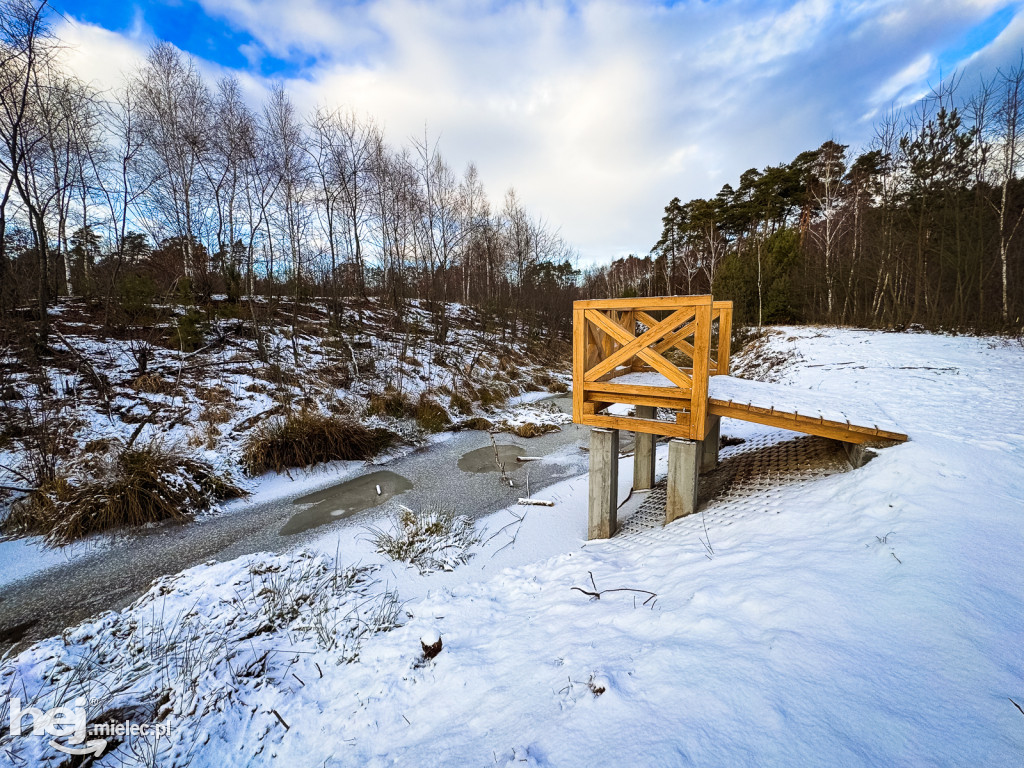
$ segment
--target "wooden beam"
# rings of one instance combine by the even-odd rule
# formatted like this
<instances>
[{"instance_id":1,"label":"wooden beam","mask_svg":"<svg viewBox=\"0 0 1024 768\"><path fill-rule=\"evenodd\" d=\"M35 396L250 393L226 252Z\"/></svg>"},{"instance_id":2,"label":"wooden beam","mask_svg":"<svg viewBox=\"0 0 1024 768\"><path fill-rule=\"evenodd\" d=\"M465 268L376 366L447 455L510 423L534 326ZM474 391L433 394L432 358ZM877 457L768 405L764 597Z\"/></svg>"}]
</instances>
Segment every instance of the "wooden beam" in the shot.
<instances>
[{"instance_id":1,"label":"wooden beam","mask_svg":"<svg viewBox=\"0 0 1024 768\"><path fill-rule=\"evenodd\" d=\"M572 389L572 411L573 421L578 423L583 414L582 408L584 400L584 380L586 337L587 324L584 315L584 309L574 309L573 314Z\"/></svg>"},{"instance_id":2,"label":"wooden beam","mask_svg":"<svg viewBox=\"0 0 1024 768\"><path fill-rule=\"evenodd\" d=\"M688 409L691 402L689 398L680 398L660 397L641 395L628 395L619 399L625 404L641 406L651 406L673 410ZM607 405L607 401L610 396L605 393L596 393L592 394L588 392L585 396L584 412L586 412L586 407L590 402Z\"/></svg>"},{"instance_id":3,"label":"wooden beam","mask_svg":"<svg viewBox=\"0 0 1024 768\"><path fill-rule=\"evenodd\" d=\"M581 423L584 425L615 429L621 429L648 434L664 435L672 437L687 437L690 430L689 424L683 425L661 421L651 421L631 417L592 415L586 415Z\"/></svg>"},{"instance_id":4,"label":"wooden beam","mask_svg":"<svg viewBox=\"0 0 1024 768\"><path fill-rule=\"evenodd\" d=\"M667 296L659 297L586 300L574 301L574 309L588 309L607 310L611 309L626 310L636 310L641 309L650 310L675 309L700 305L711 299L711 295L698 295L694 296Z\"/></svg>"},{"instance_id":5,"label":"wooden beam","mask_svg":"<svg viewBox=\"0 0 1024 768\"><path fill-rule=\"evenodd\" d=\"M711 327L712 302L709 296L705 304L696 308L696 328L694 332L694 342L692 388L691 401L692 399L691 440L703 440L705 435L707 410Z\"/></svg>"}]
</instances>

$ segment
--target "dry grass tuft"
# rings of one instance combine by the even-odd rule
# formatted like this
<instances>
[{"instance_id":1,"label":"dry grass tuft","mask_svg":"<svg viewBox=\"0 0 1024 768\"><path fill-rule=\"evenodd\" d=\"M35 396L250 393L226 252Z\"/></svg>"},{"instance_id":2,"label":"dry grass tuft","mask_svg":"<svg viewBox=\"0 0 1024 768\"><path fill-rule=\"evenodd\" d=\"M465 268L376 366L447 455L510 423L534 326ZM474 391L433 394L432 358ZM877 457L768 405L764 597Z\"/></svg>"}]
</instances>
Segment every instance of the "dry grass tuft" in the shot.
<instances>
[{"instance_id":1,"label":"dry grass tuft","mask_svg":"<svg viewBox=\"0 0 1024 768\"><path fill-rule=\"evenodd\" d=\"M243 448L242 463L249 475L257 475L270 470L280 472L293 467L303 467L332 460L362 460L373 456L393 444L396 438L395 434L385 429L370 429L348 418L309 411L299 411L269 420L255 430Z\"/></svg>"},{"instance_id":2,"label":"dry grass tuft","mask_svg":"<svg viewBox=\"0 0 1024 768\"><path fill-rule=\"evenodd\" d=\"M536 437L551 432L556 432L560 430L559 426L552 424L539 424L531 422L526 423L510 429L509 431L523 438L529 438Z\"/></svg>"},{"instance_id":3,"label":"dry grass tuft","mask_svg":"<svg viewBox=\"0 0 1024 768\"><path fill-rule=\"evenodd\" d=\"M415 417L419 426L428 432L441 432L453 422L446 410L436 401L424 393L420 397L415 412Z\"/></svg>"},{"instance_id":4,"label":"dry grass tuft","mask_svg":"<svg viewBox=\"0 0 1024 768\"><path fill-rule=\"evenodd\" d=\"M472 404L469 399L457 393L453 393L450 398L449 403L451 409L460 414L467 416L472 413Z\"/></svg>"},{"instance_id":5,"label":"dry grass tuft","mask_svg":"<svg viewBox=\"0 0 1024 768\"><path fill-rule=\"evenodd\" d=\"M478 389L478 394L480 401L482 407L500 407L505 405L507 401L507 396L501 391L497 387L491 388L481 385Z\"/></svg>"},{"instance_id":6,"label":"dry grass tuft","mask_svg":"<svg viewBox=\"0 0 1024 768\"><path fill-rule=\"evenodd\" d=\"M174 390L174 384L158 375L154 374L145 374L136 378L133 383L133 387L136 391L148 394L167 394Z\"/></svg>"},{"instance_id":7,"label":"dry grass tuft","mask_svg":"<svg viewBox=\"0 0 1024 768\"><path fill-rule=\"evenodd\" d=\"M371 395L366 411L368 415L387 416L394 418L404 418L415 417L416 409L405 394L391 389L382 393Z\"/></svg>"},{"instance_id":8,"label":"dry grass tuft","mask_svg":"<svg viewBox=\"0 0 1024 768\"><path fill-rule=\"evenodd\" d=\"M533 384L538 387L554 393L564 393L568 391L568 385L563 381L556 378L547 372L543 372L534 376L532 380Z\"/></svg>"},{"instance_id":9,"label":"dry grass tuft","mask_svg":"<svg viewBox=\"0 0 1024 768\"><path fill-rule=\"evenodd\" d=\"M198 511L208 509L214 502L244 495L243 491L228 477L219 475L208 463L156 442L122 449L109 458L94 477L78 480L63 475L45 484L14 505L3 526L6 533L44 535L49 544L64 545L94 533L170 520L188 520Z\"/></svg>"},{"instance_id":10,"label":"dry grass tuft","mask_svg":"<svg viewBox=\"0 0 1024 768\"><path fill-rule=\"evenodd\" d=\"M461 426L466 429L487 431L494 428L494 424L488 419L481 417L475 417L466 420L461 423Z\"/></svg>"}]
</instances>

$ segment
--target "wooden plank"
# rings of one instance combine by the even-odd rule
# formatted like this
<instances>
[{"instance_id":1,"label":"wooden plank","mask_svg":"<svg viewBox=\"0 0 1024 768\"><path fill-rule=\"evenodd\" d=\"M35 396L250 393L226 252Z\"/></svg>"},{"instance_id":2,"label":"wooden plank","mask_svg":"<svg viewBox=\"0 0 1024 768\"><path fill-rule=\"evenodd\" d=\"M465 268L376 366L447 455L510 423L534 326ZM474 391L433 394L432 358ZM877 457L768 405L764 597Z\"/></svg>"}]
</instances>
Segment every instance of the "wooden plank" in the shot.
<instances>
[{"instance_id":1,"label":"wooden plank","mask_svg":"<svg viewBox=\"0 0 1024 768\"><path fill-rule=\"evenodd\" d=\"M692 401L691 440L703 440L705 435L708 396L709 360L710 355L712 302L709 297L705 305L696 307L696 320L697 326L694 332L694 343L692 387Z\"/></svg>"},{"instance_id":2,"label":"wooden plank","mask_svg":"<svg viewBox=\"0 0 1024 768\"><path fill-rule=\"evenodd\" d=\"M693 320L685 326L667 337L653 348L661 354L675 346L685 353L692 357L693 351L693 346L683 341L692 335L696 329L696 318L695 314Z\"/></svg>"},{"instance_id":3,"label":"wooden plank","mask_svg":"<svg viewBox=\"0 0 1024 768\"><path fill-rule=\"evenodd\" d=\"M587 393L597 392L602 393L609 393L622 396L637 395L660 397L681 397L689 398L689 388L683 389L676 387L664 387L634 384L616 384L612 382L585 382L583 390Z\"/></svg>"},{"instance_id":4,"label":"wooden plank","mask_svg":"<svg viewBox=\"0 0 1024 768\"><path fill-rule=\"evenodd\" d=\"M630 310L645 309L649 310L674 309L697 306L713 298L709 295L698 295L694 296L668 296L658 297L587 300L574 301L574 309L592 309L596 310L623 309Z\"/></svg>"},{"instance_id":5,"label":"wooden plank","mask_svg":"<svg viewBox=\"0 0 1024 768\"><path fill-rule=\"evenodd\" d=\"M659 323L660 321L647 313L639 310L638 309L635 313L638 320L650 328ZM683 322L686 322L695 318L695 314L692 310Z\"/></svg>"},{"instance_id":6,"label":"wooden plank","mask_svg":"<svg viewBox=\"0 0 1024 768\"><path fill-rule=\"evenodd\" d=\"M881 438L902 442L908 439L906 435L874 429L867 431L863 428L853 429L850 424L806 417L784 412L758 413L750 410L750 406L712 399L708 401L708 413L790 430L857 444Z\"/></svg>"},{"instance_id":7,"label":"wooden plank","mask_svg":"<svg viewBox=\"0 0 1024 768\"><path fill-rule=\"evenodd\" d=\"M686 397L675 398L667 397L658 397L642 395L630 395L616 401L625 404L639 406L649 406L674 410L690 408L690 399ZM592 400L596 403L599 399L603 402L610 397L605 393L588 393L584 395L587 401ZM585 413L588 402L584 402L584 411Z\"/></svg>"},{"instance_id":8,"label":"wooden plank","mask_svg":"<svg viewBox=\"0 0 1024 768\"><path fill-rule=\"evenodd\" d=\"M584 400L584 373L586 345L586 332L587 324L584 315L584 310L573 309L573 341L572 364L572 416L574 422L579 423L583 415L582 407Z\"/></svg>"},{"instance_id":9,"label":"wooden plank","mask_svg":"<svg viewBox=\"0 0 1024 768\"><path fill-rule=\"evenodd\" d=\"M594 323L611 335L618 335L625 345L610 358L603 361L584 374L584 381L592 381L615 366L620 359L624 361L630 354L636 354L650 364L678 387L688 389L691 385L690 378L662 357L651 350L644 348L635 351L638 346L645 344L646 337L659 338L665 331L656 327L636 338L629 337L630 341L626 344L627 338L626 331L615 324L602 314L587 310L585 316L590 323ZM671 329L678 311L661 323Z\"/></svg>"},{"instance_id":10,"label":"wooden plank","mask_svg":"<svg viewBox=\"0 0 1024 768\"><path fill-rule=\"evenodd\" d=\"M690 431L689 425L681 425L663 421L652 421L630 417L590 415L585 417L582 425L625 430L650 434L687 438Z\"/></svg>"}]
</instances>

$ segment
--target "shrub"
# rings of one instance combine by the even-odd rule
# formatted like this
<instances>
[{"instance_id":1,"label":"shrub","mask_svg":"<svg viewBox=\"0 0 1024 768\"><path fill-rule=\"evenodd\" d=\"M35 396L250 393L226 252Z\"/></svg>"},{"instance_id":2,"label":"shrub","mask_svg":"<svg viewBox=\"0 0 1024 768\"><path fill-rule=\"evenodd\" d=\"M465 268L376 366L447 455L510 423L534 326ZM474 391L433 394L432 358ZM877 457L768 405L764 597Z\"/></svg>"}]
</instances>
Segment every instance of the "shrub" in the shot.
<instances>
[{"instance_id":1,"label":"shrub","mask_svg":"<svg viewBox=\"0 0 1024 768\"><path fill-rule=\"evenodd\" d=\"M452 421L446 410L436 401L425 394L422 394L416 407L415 418L420 427L430 432L436 432L443 431Z\"/></svg>"},{"instance_id":2,"label":"shrub","mask_svg":"<svg viewBox=\"0 0 1024 768\"><path fill-rule=\"evenodd\" d=\"M178 317L176 325L176 336L175 340L180 350L184 352L194 352L202 343L204 335L203 330L204 322L202 313L191 307L185 314Z\"/></svg>"},{"instance_id":3,"label":"shrub","mask_svg":"<svg viewBox=\"0 0 1024 768\"><path fill-rule=\"evenodd\" d=\"M467 517L442 508L431 508L418 513L405 506L399 506L398 518L392 518L387 529L371 527L367 530L371 541L378 552L394 560L408 563L417 567L422 574L438 570L451 571L456 567L467 562L472 557L468 550L479 541L472 521Z\"/></svg>"},{"instance_id":4,"label":"shrub","mask_svg":"<svg viewBox=\"0 0 1024 768\"><path fill-rule=\"evenodd\" d=\"M370 429L348 418L307 411L301 411L269 420L255 430L243 447L242 463L249 475L257 475L269 470L279 472L292 467L303 467L326 461L341 460L362 460L373 456L393 444L396 436L387 429Z\"/></svg>"},{"instance_id":5,"label":"shrub","mask_svg":"<svg viewBox=\"0 0 1024 768\"><path fill-rule=\"evenodd\" d=\"M198 511L208 509L214 502L245 495L230 477L220 475L206 462L155 441L144 446L123 448L98 467L96 476L81 480L62 475L41 486L15 505L3 526L7 533L44 535L50 544L66 544L93 533L169 520L188 520Z\"/></svg>"}]
</instances>

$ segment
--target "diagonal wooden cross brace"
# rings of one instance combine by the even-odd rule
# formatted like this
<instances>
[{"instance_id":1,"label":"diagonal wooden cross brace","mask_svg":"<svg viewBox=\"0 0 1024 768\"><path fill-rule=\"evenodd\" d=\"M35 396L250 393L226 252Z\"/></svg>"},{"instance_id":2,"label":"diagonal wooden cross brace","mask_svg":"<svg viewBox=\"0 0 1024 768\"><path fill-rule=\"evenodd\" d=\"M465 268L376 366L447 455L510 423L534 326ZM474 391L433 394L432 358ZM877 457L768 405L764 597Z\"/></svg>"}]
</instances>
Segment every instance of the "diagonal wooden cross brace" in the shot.
<instances>
[{"instance_id":1,"label":"diagonal wooden cross brace","mask_svg":"<svg viewBox=\"0 0 1024 768\"><path fill-rule=\"evenodd\" d=\"M586 310L585 318L624 346L585 373L584 381L595 381L633 356L639 357L665 376L676 386L686 390L692 388L692 379L649 347L659 342L682 323L686 323L692 315L692 310L681 309L674 312L666 319L652 326L649 330L637 337L597 310Z\"/></svg>"}]
</instances>

